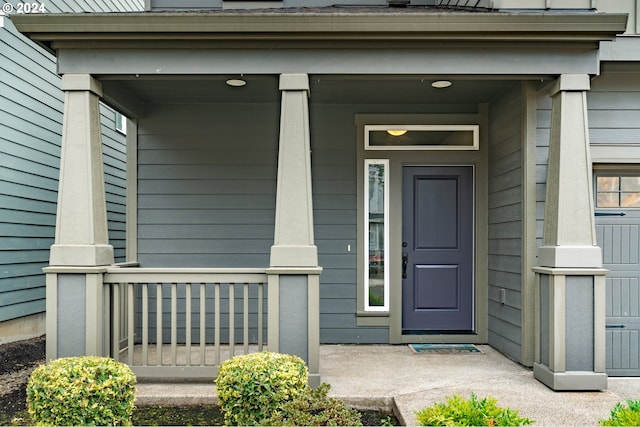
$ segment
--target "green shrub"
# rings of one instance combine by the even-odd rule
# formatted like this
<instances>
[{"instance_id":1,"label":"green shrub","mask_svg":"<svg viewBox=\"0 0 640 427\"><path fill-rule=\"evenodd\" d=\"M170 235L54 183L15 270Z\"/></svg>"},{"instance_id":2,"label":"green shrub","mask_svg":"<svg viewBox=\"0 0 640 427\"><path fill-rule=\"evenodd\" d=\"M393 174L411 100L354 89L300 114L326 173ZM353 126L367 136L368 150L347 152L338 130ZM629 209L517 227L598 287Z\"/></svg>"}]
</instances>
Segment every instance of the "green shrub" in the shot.
<instances>
[{"instance_id":1,"label":"green shrub","mask_svg":"<svg viewBox=\"0 0 640 427\"><path fill-rule=\"evenodd\" d=\"M470 399L466 399L456 394L456 395L446 397L446 403L436 403L432 407L428 407L416 412L417 419L420 425L425 426L505 426L528 425L535 421L525 418L520 418L517 410L507 409L501 408L496 405L497 400L491 396L478 400L475 394L472 393Z\"/></svg>"},{"instance_id":2,"label":"green shrub","mask_svg":"<svg viewBox=\"0 0 640 427\"><path fill-rule=\"evenodd\" d=\"M286 402L292 400L308 387L308 370L303 360L296 356L269 352L261 352L242 356L237 356L222 363L219 369L216 384L220 407L224 414L226 424L234 425L259 425L271 417L272 413Z\"/></svg>"},{"instance_id":3,"label":"green shrub","mask_svg":"<svg viewBox=\"0 0 640 427\"><path fill-rule=\"evenodd\" d=\"M280 409L274 412L269 420L268 419L263 425L281 426L361 426L361 414L354 409L346 407L343 401L333 398L327 396L331 385L324 383L316 389L308 388L292 400L283 404Z\"/></svg>"},{"instance_id":4,"label":"green shrub","mask_svg":"<svg viewBox=\"0 0 640 427\"><path fill-rule=\"evenodd\" d=\"M617 403L611 411L609 419L603 419L599 420L600 425L607 426L636 426L640 425L640 401L627 400L627 406L623 406L621 403Z\"/></svg>"},{"instance_id":5,"label":"green shrub","mask_svg":"<svg viewBox=\"0 0 640 427\"><path fill-rule=\"evenodd\" d=\"M57 359L35 369L31 375L27 385L27 401L28 411L33 421L39 425L131 425L131 416L136 396L136 378L128 366L107 358L92 356L83 356Z\"/></svg>"}]
</instances>

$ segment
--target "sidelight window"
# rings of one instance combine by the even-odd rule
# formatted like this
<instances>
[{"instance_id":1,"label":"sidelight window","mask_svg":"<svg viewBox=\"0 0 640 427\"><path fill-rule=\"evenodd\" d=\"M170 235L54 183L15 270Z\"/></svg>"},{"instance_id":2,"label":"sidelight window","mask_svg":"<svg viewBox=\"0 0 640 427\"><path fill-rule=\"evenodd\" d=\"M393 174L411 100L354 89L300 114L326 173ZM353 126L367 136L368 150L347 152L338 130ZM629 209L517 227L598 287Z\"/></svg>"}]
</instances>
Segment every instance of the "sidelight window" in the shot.
<instances>
[{"instance_id":1,"label":"sidelight window","mask_svg":"<svg viewBox=\"0 0 640 427\"><path fill-rule=\"evenodd\" d=\"M365 236L368 241L364 248L365 252L364 260L366 264L365 269L365 311L389 311L389 271L388 267L389 241L388 206L389 208L388 160L365 160L364 192L365 196Z\"/></svg>"}]
</instances>

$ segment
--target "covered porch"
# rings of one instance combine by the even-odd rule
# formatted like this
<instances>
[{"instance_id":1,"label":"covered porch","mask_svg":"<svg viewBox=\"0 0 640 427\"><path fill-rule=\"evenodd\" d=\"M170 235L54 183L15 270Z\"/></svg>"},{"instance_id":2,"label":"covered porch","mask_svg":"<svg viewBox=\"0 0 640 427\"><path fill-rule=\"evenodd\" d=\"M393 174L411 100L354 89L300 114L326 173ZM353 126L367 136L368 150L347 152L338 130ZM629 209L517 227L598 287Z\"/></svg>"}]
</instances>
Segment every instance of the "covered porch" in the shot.
<instances>
[{"instance_id":1,"label":"covered porch","mask_svg":"<svg viewBox=\"0 0 640 427\"><path fill-rule=\"evenodd\" d=\"M624 30L625 16L604 14L484 13L380 13L380 9L365 12L164 14L15 16L17 28L56 52L65 94L65 121L56 240L47 270L48 358L79 354L120 354L145 378L211 378L223 357L222 344L239 345L243 352L266 348L300 355L308 362L314 383L321 376L319 343L486 342L528 367L539 361L538 377L552 387L602 388L604 374L600 277L603 273L593 233L586 100L590 76L598 74L598 43ZM403 286L403 169L427 166L471 169L468 239L470 258L467 315L465 327L431 329L406 325ZM115 266L107 233L97 100L101 99L128 116L127 264ZM468 149L366 150L364 132L365 125L441 126L477 126L479 144ZM372 248L366 223L365 164L388 164L385 184L388 191L384 258L383 302L372 304L368 279ZM565 284L555 276L578 278L571 290L591 296L593 323L565 349L564 313L566 297L554 288ZM539 130L536 116L540 98L549 103L552 120L547 129ZM588 372L582 385L557 383L568 369ZM538 142L546 139L548 166L536 164ZM544 236L539 236L536 204L545 204ZM593 356L576 364L563 359L585 352ZM167 344L171 350L167 360L153 356ZM434 81L449 81L448 89L431 86ZM581 319L569 305L568 319ZM538 237L542 238L541 256L536 259ZM536 289L535 265L543 288ZM141 359L130 350L138 346ZM184 365L177 362L184 351Z\"/></svg>"}]
</instances>

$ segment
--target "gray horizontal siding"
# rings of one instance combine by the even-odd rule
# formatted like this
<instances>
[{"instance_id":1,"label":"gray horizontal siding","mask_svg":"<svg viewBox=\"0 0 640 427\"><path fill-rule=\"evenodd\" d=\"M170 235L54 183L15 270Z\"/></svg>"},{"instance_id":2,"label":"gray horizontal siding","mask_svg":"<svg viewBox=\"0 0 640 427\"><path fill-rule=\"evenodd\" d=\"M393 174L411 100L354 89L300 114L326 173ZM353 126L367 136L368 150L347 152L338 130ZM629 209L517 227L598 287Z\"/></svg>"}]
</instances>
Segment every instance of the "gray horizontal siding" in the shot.
<instances>
[{"instance_id":1,"label":"gray horizontal siding","mask_svg":"<svg viewBox=\"0 0 640 427\"><path fill-rule=\"evenodd\" d=\"M49 248L54 240L63 103L63 96L53 57L17 32L9 20L5 20L5 27L0 30L0 322L41 312L45 309L45 280L41 269L48 264ZM104 148L105 172L110 236L118 261L124 261L125 231L125 155L124 137L114 131L114 111L102 105L101 112ZM83 4L77 11L101 11L112 10L125 4L125 10L132 10L139 1L46 2L47 9L52 12L69 11Z\"/></svg>"},{"instance_id":2,"label":"gray horizontal siding","mask_svg":"<svg viewBox=\"0 0 640 427\"><path fill-rule=\"evenodd\" d=\"M217 104L198 105L164 104L146 106L146 118L140 120L138 127L138 259L143 266L212 267L264 267L268 265L275 218L275 193L277 166L277 139L279 124L279 105L273 104L221 105Z\"/></svg>"},{"instance_id":3,"label":"gray horizontal siding","mask_svg":"<svg viewBox=\"0 0 640 427\"><path fill-rule=\"evenodd\" d=\"M591 89L587 94L590 145L640 145L640 76L633 72L605 72L591 81ZM545 197L551 112L551 101L547 92L543 91L538 95L537 114L537 155L536 164L537 235L538 246L542 241Z\"/></svg>"},{"instance_id":4,"label":"gray horizontal siding","mask_svg":"<svg viewBox=\"0 0 640 427\"><path fill-rule=\"evenodd\" d=\"M0 322L44 311L45 305L44 277L41 270L48 263L48 250L54 235L61 129L62 96L58 87L59 81L52 58L22 36L8 23L4 29L0 29L0 114L0 212Z\"/></svg>"},{"instance_id":5,"label":"gray horizontal siding","mask_svg":"<svg viewBox=\"0 0 640 427\"><path fill-rule=\"evenodd\" d=\"M522 237L522 112L521 89L519 84L515 84L508 90L490 104L489 121L489 194L488 289L489 305L488 338L491 345L516 360L521 359L521 299ZM505 302L501 303L501 289L505 294Z\"/></svg>"},{"instance_id":6,"label":"gray horizontal siding","mask_svg":"<svg viewBox=\"0 0 640 427\"><path fill-rule=\"evenodd\" d=\"M636 145L640 144L640 75L635 71L634 73L606 73L593 80L591 89L587 96L589 113L590 143L594 145L617 144L631 144Z\"/></svg>"},{"instance_id":7,"label":"gray horizontal siding","mask_svg":"<svg viewBox=\"0 0 640 427\"><path fill-rule=\"evenodd\" d=\"M156 104L146 106L145 117L138 122L138 259L143 267L264 267L268 265L273 236L280 104L213 104ZM310 107L313 192L315 239L323 272L320 278L320 335L322 343L388 343L388 327L357 327L356 228L356 130L354 119L356 113L406 113L436 110L433 106L328 105L314 104L312 95ZM465 111L469 106L458 106Z\"/></svg>"}]
</instances>

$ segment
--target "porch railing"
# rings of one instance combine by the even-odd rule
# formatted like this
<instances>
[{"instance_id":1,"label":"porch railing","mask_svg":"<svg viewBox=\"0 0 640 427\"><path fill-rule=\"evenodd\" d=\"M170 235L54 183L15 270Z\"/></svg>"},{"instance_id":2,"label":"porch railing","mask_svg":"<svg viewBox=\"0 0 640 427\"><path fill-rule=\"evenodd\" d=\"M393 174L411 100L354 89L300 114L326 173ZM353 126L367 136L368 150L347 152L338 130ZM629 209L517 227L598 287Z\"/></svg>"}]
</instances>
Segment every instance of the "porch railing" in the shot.
<instances>
[{"instance_id":1,"label":"porch railing","mask_svg":"<svg viewBox=\"0 0 640 427\"><path fill-rule=\"evenodd\" d=\"M110 341L104 348L110 348L111 356L128 364L139 379L157 379L210 380L216 377L219 364L237 353L242 354L263 350L266 326L265 317L267 276L264 269L216 269L110 268L104 276L106 314L110 315Z\"/></svg>"}]
</instances>

